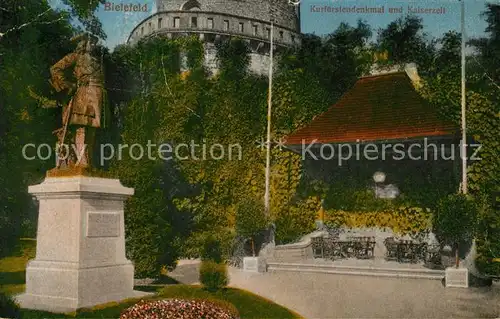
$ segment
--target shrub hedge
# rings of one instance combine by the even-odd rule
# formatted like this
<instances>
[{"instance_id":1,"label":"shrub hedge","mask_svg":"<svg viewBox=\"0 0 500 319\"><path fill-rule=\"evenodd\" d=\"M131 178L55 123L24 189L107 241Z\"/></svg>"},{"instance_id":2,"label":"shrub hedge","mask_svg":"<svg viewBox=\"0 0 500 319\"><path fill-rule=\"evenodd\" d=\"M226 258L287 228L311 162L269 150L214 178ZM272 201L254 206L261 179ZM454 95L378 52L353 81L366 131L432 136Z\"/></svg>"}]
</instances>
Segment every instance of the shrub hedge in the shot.
<instances>
[{"instance_id":1,"label":"shrub hedge","mask_svg":"<svg viewBox=\"0 0 500 319\"><path fill-rule=\"evenodd\" d=\"M227 265L223 263L218 263L211 261L206 260L201 263L199 276L200 282L204 285L207 290L212 291L216 291L221 289L228 285L228 276Z\"/></svg>"},{"instance_id":2,"label":"shrub hedge","mask_svg":"<svg viewBox=\"0 0 500 319\"><path fill-rule=\"evenodd\" d=\"M426 209L417 207L405 207L403 206L391 211L371 212L350 212L338 210L330 211L325 212L325 223L350 228L375 227L391 229L395 233L402 235L420 233L425 232L431 229L432 221L432 215L430 209Z\"/></svg>"},{"instance_id":3,"label":"shrub hedge","mask_svg":"<svg viewBox=\"0 0 500 319\"><path fill-rule=\"evenodd\" d=\"M19 307L14 301L11 297L3 293L0 293L0 318L4 318L17 319L21 317L20 309Z\"/></svg>"}]
</instances>

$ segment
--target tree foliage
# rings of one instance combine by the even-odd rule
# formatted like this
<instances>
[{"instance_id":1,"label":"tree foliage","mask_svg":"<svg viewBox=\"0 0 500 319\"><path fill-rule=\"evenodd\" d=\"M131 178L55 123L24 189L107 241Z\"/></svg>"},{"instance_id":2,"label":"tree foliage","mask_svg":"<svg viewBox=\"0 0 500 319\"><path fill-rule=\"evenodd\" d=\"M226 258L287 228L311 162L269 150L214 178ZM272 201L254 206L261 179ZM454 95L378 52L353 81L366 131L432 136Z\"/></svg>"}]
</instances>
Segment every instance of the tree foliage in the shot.
<instances>
[{"instance_id":1,"label":"tree foliage","mask_svg":"<svg viewBox=\"0 0 500 319\"><path fill-rule=\"evenodd\" d=\"M237 234L252 241L252 252L254 257L256 253L254 246L255 237L265 230L268 225L268 221L265 213L265 209L262 201L254 199L245 199L239 203L236 209L236 222L235 227Z\"/></svg>"},{"instance_id":2,"label":"tree foliage","mask_svg":"<svg viewBox=\"0 0 500 319\"><path fill-rule=\"evenodd\" d=\"M399 18L391 23L385 28L379 30L378 35L377 42L375 46L379 52L388 52L388 62L394 64L406 63L413 62L425 69L428 67L432 60L434 52L434 43L426 39L427 35L423 31L424 27L422 18L410 15L408 16Z\"/></svg>"},{"instance_id":3,"label":"tree foliage","mask_svg":"<svg viewBox=\"0 0 500 319\"><path fill-rule=\"evenodd\" d=\"M500 163L498 159L500 155L500 102L498 98L500 90L498 78L494 78L500 62L489 54L500 47L498 34L499 17L494 13L499 11L498 6L487 4L485 14L487 18L489 37L470 41L478 49L478 53L467 57L467 73L466 112L468 143L480 144L481 148L475 156L476 160L469 160L467 173L469 190L479 204L480 210L478 217L480 226L477 236L479 256L478 265L483 272L491 274L500 274L500 268L497 264L492 263L492 259L500 255L500 242L498 235L500 228L498 212L493 208L494 197L500 190L498 182L500 178ZM459 126L461 122L461 87L458 33L448 33L443 40L443 45L438 54L441 61L448 59L447 67L435 68L438 72L432 77L426 78L426 84L421 92L423 96L433 103L444 117L454 122ZM472 149L467 156L472 157Z\"/></svg>"},{"instance_id":4,"label":"tree foliage","mask_svg":"<svg viewBox=\"0 0 500 319\"><path fill-rule=\"evenodd\" d=\"M459 265L458 252L459 245L472 241L477 230L477 212L476 207L473 201L462 194L457 195L453 194L446 197L440 200L434 212L433 219L433 230L437 237L445 244L455 246L457 259L456 263L457 269Z\"/></svg>"},{"instance_id":5,"label":"tree foliage","mask_svg":"<svg viewBox=\"0 0 500 319\"><path fill-rule=\"evenodd\" d=\"M50 87L47 81L50 66L70 48L69 38L73 35L73 30L68 21L68 17L52 10L46 1L38 0L25 1L21 6L17 1L8 0L0 4L0 54L0 209L0 255L6 255L14 246L20 235L34 236L37 209L27 191L29 185L40 182L46 169L54 166L54 158L52 157L44 161L29 157L37 157L36 148L43 143L55 144L55 139L50 132L55 129L61 112L42 109L37 101L30 96L30 89L42 95L50 95ZM31 143L36 147L26 148L26 158L23 154L23 147ZM42 156L48 155L42 152Z\"/></svg>"}]
</instances>

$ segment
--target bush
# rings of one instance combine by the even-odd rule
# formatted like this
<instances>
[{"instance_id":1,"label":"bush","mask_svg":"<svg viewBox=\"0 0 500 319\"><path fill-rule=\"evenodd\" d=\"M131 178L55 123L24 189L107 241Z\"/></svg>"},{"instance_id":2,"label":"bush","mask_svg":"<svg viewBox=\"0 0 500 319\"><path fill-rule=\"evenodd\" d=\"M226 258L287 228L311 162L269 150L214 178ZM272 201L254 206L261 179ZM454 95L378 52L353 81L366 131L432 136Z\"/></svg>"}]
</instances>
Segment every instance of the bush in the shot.
<instances>
[{"instance_id":1,"label":"bush","mask_svg":"<svg viewBox=\"0 0 500 319\"><path fill-rule=\"evenodd\" d=\"M254 257L256 255L255 244L255 240L258 235L265 230L268 224L268 221L265 214L265 210L264 206L261 201L254 199L244 199L238 206L236 210L236 230L237 234L252 241L252 253Z\"/></svg>"},{"instance_id":2,"label":"bush","mask_svg":"<svg viewBox=\"0 0 500 319\"><path fill-rule=\"evenodd\" d=\"M225 228L221 227L216 229L212 229L209 231L204 231L202 230L193 232L179 244L182 250L180 254L181 258L200 258L203 260L212 260L216 261L215 259L224 261L231 257L232 249L232 244L235 238L235 232L233 228Z\"/></svg>"},{"instance_id":3,"label":"bush","mask_svg":"<svg viewBox=\"0 0 500 319\"><path fill-rule=\"evenodd\" d=\"M490 194L484 193L475 196L478 206L479 224L476 239L477 248L476 265L481 272L490 276L500 277L500 262L494 260L500 258L500 214L498 213L500 210L500 194L492 197Z\"/></svg>"},{"instance_id":4,"label":"bush","mask_svg":"<svg viewBox=\"0 0 500 319\"><path fill-rule=\"evenodd\" d=\"M206 261L202 261L200 268L199 275L200 282L204 285L206 289L213 292L221 289L228 285L228 278L227 265L222 263L218 263L211 261L204 260Z\"/></svg>"},{"instance_id":5,"label":"bush","mask_svg":"<svg viewBox=\"0 0 500 319\"><path fill-rule=\"evenodd\" d=\"M473 239L476 230L477 208L473 201L463 194L453 194L441 199L438 203L433 218L433 230L439 240L446 244L453 245L456 252L456 265L458 268L459 262L459 246Z\"/></svg>"},{"instance_id":6,"label":"bush","mask_svg":"<svg viewBox=\"0 0 500 319\"><path fill-rule=\"evenodd\" d=\"M120 315L120 319L132 319L155 318L171 318L196 319L200 318L209 319L234 319L239 318L238 312L235 307L231 304L219 301L199 300L165 299L166 300L146 301L142 301L127 309Z\"/></svg>"},{"instance_id":7,"label":"bush","mask_svg":"<svg viewBox=\"0 0 500 319\"><path fill-rule=\"evenodd\" d=\"M205 238L201 255L201 259L205 261L212 261L216 263L222 263L223 261L223 257L222 246L220 240L213 235L211 234Z\"/></svg>"},{"instance_id":8,"label":"bush","mask_svg":"<svg viewBox=\"0 0 500 319\"><path fill-rule=\"evenodd\" d=\"M16 319L21 317L20 313L20 309L19 307L10 296L8 296L2 293L0 293L0 318L9 318Z\"/></svg>"},{"instance_id":9,"label":"bush","mask_svg":"<svg viewBox=\"0 0 500 319\"><path fill-rule=\"evenodd\" d=\"M10 211L3 209L0 212L0 258L8 256L14 251L18 243L19 233L16 231L15 222L10 215L9 217ZM4 204L0 200L0 206Z\"/></svg>"},{"instance_id":10,"label":"bush","mask_svg":"<svg viewBox=\"0 0 500 319\"><path fill-rule=\"evenodd\" d=\"M297 205L284 207L277 215L275 222L276 226L276 242L279 244L286 244L294 242L303 236L315 230L316 228L315 222L317 218L317 208L313 208L307 207L305 202L302 202Z\"/></svg>"}]
</instances>

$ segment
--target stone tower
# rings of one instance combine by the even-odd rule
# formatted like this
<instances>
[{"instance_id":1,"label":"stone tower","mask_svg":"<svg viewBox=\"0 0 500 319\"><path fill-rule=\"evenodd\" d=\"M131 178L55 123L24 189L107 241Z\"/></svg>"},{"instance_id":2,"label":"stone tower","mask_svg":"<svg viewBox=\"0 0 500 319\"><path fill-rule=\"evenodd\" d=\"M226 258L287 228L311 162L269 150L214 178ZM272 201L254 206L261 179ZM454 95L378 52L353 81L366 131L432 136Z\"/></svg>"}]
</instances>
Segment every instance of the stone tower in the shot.
<instances>
[{"instance_id":1,"label":"stone tower","mask_svg":"<svg viewBox=\"0 0 500 319\"><path fill-rule=\"evenodd\" d=\"M215 43L219 41L224 41L234 37L242 38L247 42L251 51L251 59L250 70L258 74L267 74L269 65L271 19L274 18L273 40L275 52L279 53L282 49L297 46L300 42L300 23L298 7L289 4L287 0L156 0L156 13L143 20L132 30L127 43L132 45L142 39L152 37L163 36L169 39L194 34L199 36L205 46L205 64L212 72L217 70Z\"/></svg>"}]
</instances>

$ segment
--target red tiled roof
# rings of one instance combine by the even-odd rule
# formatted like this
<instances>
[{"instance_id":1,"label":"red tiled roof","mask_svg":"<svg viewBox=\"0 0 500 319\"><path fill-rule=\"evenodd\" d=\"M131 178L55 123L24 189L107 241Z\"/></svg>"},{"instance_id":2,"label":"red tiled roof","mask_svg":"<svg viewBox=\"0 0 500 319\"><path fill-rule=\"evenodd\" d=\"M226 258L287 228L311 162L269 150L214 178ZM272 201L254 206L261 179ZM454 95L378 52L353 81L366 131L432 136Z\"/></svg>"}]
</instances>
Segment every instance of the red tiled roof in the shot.
<instances>
[{"instance_id":1,"label":"red tiled roof","mask_svg":"<svg viewBox=\"0 0 500 319\"><path fill-rule=\"evenodd\" d=\"M454 135L458 129L454 124L445 122L439 118L435 109L423 100L415 89L410 79L405 72L394 73L360 78L350 90L342 96L340 100L325 112L314 118L312 122L288 136L284 142L288 145L298 145L311 143L316 139L318 143L346 143L360 141L395 140L424 137Z\"/></svg>"}]
</instances>

